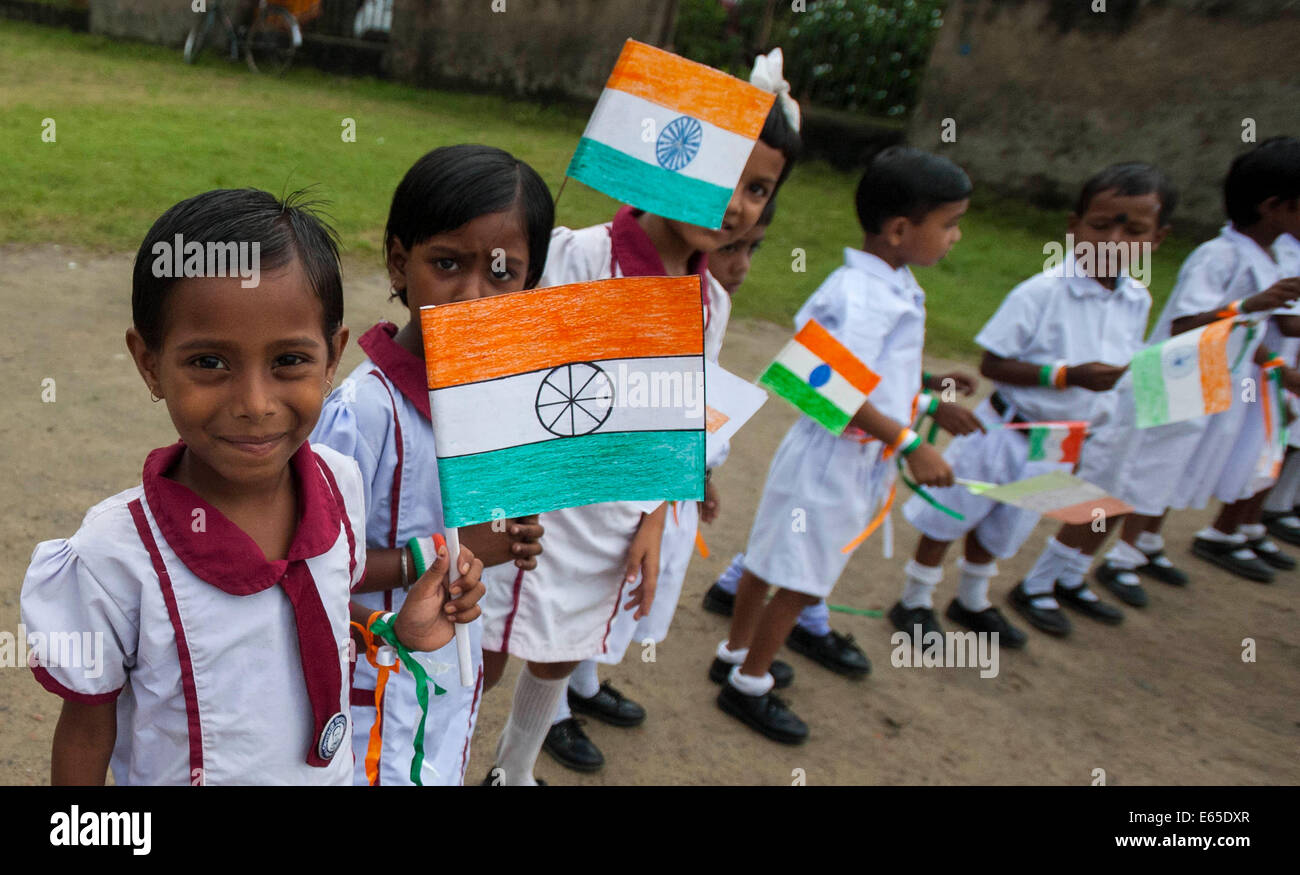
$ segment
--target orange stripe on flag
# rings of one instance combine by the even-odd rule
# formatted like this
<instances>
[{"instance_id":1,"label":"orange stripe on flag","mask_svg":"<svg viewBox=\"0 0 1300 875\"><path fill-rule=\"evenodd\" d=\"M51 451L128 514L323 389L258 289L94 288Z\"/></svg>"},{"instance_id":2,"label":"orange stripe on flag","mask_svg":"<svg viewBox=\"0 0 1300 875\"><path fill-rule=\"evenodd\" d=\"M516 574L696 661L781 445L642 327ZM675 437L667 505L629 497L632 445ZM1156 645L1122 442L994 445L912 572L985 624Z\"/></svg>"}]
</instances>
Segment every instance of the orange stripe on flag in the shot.
<instances>
[{"instance_id":1,"label":"orange stripe on flag","mask_svg":"<svg viewBox=\"0 0 1300 875\"><path fill-rule=\"evenodd\" d=\"M555 367L569 363L621 358L703 355L703 318L700 278L694 275L685 277L641 277L610 279L502 295L420 309L429 390Z\"/></svg>"},{"instance_id":2,"label":"orange stripe on flag","mask_svg":"<svg viewBox=\"0 0 1300 875\"><path fill-rule=\"evenodd\" d=\"M653 102L753 140L757 139L775 99L774 94L714 69L629 38L625 44L606 86Z\"/></svg>"},{"instance_id":3,"label":"orange stripe on flag","mask_svg":"<svg viewBox=\"0 0 1300 875\"><path fill-rule=\"evenodd\" d=\"M710 434L716 433L731 418L717 409L706 406L705 429Z\"/></svg>"},{"instance_id":4,"label":"orange stripe on flag","mask_svg":"<svg viewBox=\"0 0 1300 875\"><path fill-rule=\"evenodd\" d=\"M1232 328L1233 318L1213 322L1205 328L1198 344L1198 351L1205 414L1223 412L1231 406L1231 385L1230 370L1227 358L1227 341Z\"/></svg>"},{"instance_id":5,"label":"orange stripe on flag","mask_svg":"<svg viewBox=\"0 0 1300 875\"><path fill-rule=\"evenodd\" d=\"M1095 511L1100 510L1107 519L1131 513L1135 509L1130 505L1110 495L1101 498L1090 500L1044 512L1043 516L1050 517L1070 525L1082 525L1092 523L1096 518Z\"/></svg>"},{"instance_id":6,"label":"orange stripe on flag","mask_svg":"<svg viewBox=\"0 0 1300 875\"><path fill-rule=\"evenodd\" d=\"M867 367L815 320L808 320L793 339L804 346L825 362L851 384L865 395L869 395L879 383L881 378Z\"/></svg>"}]
</instances>

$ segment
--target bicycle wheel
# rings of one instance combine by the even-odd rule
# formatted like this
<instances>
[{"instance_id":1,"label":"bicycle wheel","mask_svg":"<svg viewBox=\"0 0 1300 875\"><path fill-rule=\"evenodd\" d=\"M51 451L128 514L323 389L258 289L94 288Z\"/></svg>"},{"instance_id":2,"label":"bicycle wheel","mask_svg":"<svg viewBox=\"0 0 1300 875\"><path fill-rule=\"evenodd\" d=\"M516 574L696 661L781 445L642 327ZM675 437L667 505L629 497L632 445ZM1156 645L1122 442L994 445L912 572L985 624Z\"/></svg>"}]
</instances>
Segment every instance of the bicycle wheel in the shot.
<instances>
[{"instance_id":1,"label":"bicycle wheel","mask_svg":"<svg viewBox=\"0 0 1300 875\"><path fill-rule=\"evenodd\" d=\"M206 46L216 18L216 10L215 6L205 13L197 17L185 40L183 53L184 61L188 64L193 64Z\"/></svg>"},{"instance_id":2,"label":"bicycle wheel","mask_svg":"<svg viewBox=\"0 0 1300 875\"><path fill-rule=\"evenodd\" d=\"M301 33L296 18L287 10L282 7L270 5L260 8L249 31L247 41L247 61L251 70L272 75L282 75L292 61L295 52L302 41Z\"/></svg>"}]
</instances>

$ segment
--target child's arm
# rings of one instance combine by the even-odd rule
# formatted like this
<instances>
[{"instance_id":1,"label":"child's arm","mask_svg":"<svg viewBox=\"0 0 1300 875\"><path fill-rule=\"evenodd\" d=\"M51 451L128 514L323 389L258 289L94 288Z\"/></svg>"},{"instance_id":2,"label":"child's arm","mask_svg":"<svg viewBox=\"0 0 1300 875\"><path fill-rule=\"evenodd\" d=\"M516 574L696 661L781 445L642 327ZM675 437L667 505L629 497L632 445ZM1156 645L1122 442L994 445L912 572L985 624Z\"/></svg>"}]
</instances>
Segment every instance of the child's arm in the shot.
<instances>
[{"instance_id":1,"label":"child's arm","mask_svg":"<svg viewBox=\"0 0 1300 875\"><path fill-rule=\"evenodd\" d=\"M393 627L400 642L411 650L431 651L439 649L454 639L454 625L472 622L482 613L477 604L486 590L480 579L483 565L469 548L462 546L458 560L459 578L449 582L450 558L440 535L434 537L437 545L437 559L414 585L393 622Z\"/></svg>"},{"instance_id":2,"label":"child's arm","mask_svg":"<svg viewBox=\"0 0 1300 875\"><path fill-rule=\"evenodd\" d=\"M1014 359L1003 358L991 352L986 351L981 362L980 371L982 375L991 380L1011 385L1030 386L1051 386L1043 381L1044 366ZM1075 386L1098 392L1110 390L1123 375L1128 366L1115 366L1100 362L1091 362L1064 368L1063 385L1057 388Z\"/></svg>"},{"instance_id":3,"label":"child's arm","mask_svg":"<svg viewBox=\"0 0 1300 875\"><path fill-rule=\"evenodd\" d=\"M544 530L536 515L507 520L504 532L493 531L491 522L460 528L461 540L486 567L502 564L513 560L519 568L530 570L536 567L537 557L543 550L540 540ZM401 553L406 552L408 583L413 583L415 564L408 547L396 549L367 549L365 578L354 592L376 592L401 588L403 584Z\"/></svg>"},{"instance_id":4,"label":"child's arm","mask_svg":"<svg viewBox=\"0 0 1300 875\"><path fill-rule=\"evenodd\" d=\"M1237 302L1237 311L1242 313L1267 311L1287 305L1300 296L1300 276L1281 280L1263 291ZM1223 318L1224 310L1221 308L1175 319L1171 324L1171 335L1181 334ZM1300 336L1300 317L1285 316L1279 319L1279 328L1289 336Z\"/></svg>"},{"instance_id":5,"label":"child's arm","mask_svg":"<svg viewBox=\"0 0 1300 875\"><path fill-rule=\"evenodd\" d=\"M116 739L116 702L90 705L65 700L54 735L51 764L51 785L56 786L102 786L105 782L109 763Z\"/></svg>"},{"instance_id":6,"label":"child's arm","mask_svg":"<svg viewBox=\"0 0 1300 875\"><path fill-rule=\"evenodd\" d=\"M949 381L951 381L951 388L954 388L964 396L971 396L977 388L977 380L964 372L954 371L943 374L937 374L924 373L922 382L923 388L933 391L943 391L950 388Z\"/></svg>"},{"instance_id":7,"label":"child's arm","mask_svg":"<svg viewBox=\"0 0 1300 875\"><path fill-rule=\"evenodd\" d=\"M656 590L661 546L668 503L663 503L650 514L643 514L637 532L629 546L625 571L625 582L632 583L640 573L641 583L630 592L628 601L624 606L625 611L637 608L634 618L638 620L648 615L652 605Z\"/></svg>"},{"instance_id":8,"label":"child's arm","mask_svg":"<svg viewBox=\"0 0 1300 875\"><path fill-rule=\"evenodd\" d=\"M910 451L905 446L896 447L896 451L903 452L908 466L914 479L921 485L944 487L953 485L953 472L940 453L931 445L922 442ZM910 428L880 412L869 401L864 403L849 423L890 446L898 444Z\"/></svg>"}]
</instances>

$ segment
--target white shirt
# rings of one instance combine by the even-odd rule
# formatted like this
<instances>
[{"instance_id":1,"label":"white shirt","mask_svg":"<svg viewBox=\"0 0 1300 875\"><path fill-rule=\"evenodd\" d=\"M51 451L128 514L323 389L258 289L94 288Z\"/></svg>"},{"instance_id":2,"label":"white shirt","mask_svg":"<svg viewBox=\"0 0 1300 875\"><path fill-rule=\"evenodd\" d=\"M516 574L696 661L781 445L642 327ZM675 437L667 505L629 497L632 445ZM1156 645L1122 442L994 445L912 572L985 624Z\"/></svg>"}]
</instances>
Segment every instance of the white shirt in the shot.
<instances>
[{"instance_id":1,"label":"white shirt","mask_svg":"<svg viewBox=\"0 0 1300 875\"><path fill-rule=\"evenodd\" d=\"M1128 276L1121 276L1112 291L1090 277L1075 275L1072 255L1060 265L1023 281L1014 288L975 338L977 344L997 356L1046 366L1062 361L1071 366L1097 361L1116 366L1125 366L1142 346L1152 298L1144 285ZM1105 394L1074 386L1064 389L996 383L997 392L1016 409L1019 416L1029 421L1093 420L1105 402Z\"/></svg>"},{"instance_id":2,"label":"white shirt","mask_svg":"<svg viewBox=\"0 0 1300 875\"><path fill-rule=\"evenodd\" d=\"M181 443L150 454L141 484L95 505L72 538L42 542L35 550L22 588L21 611L29 633L90 632L102 659L60 666L52 653L34 671L44 687L66 699L95 705L116 701L117 735L110 765L118 785L351 784L351 723L348 717L350 634L349 593L365 573L363 489L355 462L327 448L302 447L292 459L302 511L286 561L267 562L255 543L216 509L183 486L162 476L180 456ZM321 695L333 758L318 758L323 733L317 731L304 661L318 681L338 687L338 699ZM288 595L288 585L304 586L298 611ZM336 662L331 668L318 659L304 659L303 652ZM308 765L309 750L323 765Z\"/></svg>"}]
</instances>

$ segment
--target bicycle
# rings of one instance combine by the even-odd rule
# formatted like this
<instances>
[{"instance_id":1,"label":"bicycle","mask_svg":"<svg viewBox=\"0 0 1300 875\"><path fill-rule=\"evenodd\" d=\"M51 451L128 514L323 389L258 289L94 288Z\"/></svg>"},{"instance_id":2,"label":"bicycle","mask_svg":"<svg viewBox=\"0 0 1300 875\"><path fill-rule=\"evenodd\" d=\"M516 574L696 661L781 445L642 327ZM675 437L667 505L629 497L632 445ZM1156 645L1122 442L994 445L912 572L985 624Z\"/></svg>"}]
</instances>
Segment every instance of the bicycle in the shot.
<instances>
[{"instance_id":1,"label":"bicycle","mask_svg":"<svg viewBox=\"0 0 1300 875\"><path fill-rule=\"evenodd\" d=\"M284 5L258 0L251 25L237 29L221 0L209 0L208 8L195 23L187 36L183 54L185 62L193 65L207 45L214 28L224 28L232 60L237 60L242 52L251 71L279 76L286 71L303 41L301 23L316 17L320 11L321 0L286 0Z\"/></svg>"}]
</instances>

